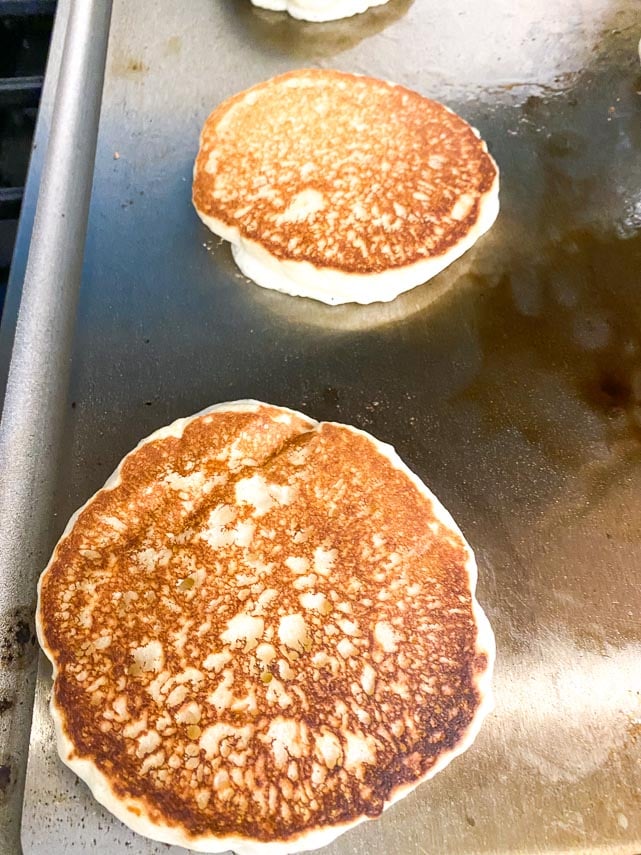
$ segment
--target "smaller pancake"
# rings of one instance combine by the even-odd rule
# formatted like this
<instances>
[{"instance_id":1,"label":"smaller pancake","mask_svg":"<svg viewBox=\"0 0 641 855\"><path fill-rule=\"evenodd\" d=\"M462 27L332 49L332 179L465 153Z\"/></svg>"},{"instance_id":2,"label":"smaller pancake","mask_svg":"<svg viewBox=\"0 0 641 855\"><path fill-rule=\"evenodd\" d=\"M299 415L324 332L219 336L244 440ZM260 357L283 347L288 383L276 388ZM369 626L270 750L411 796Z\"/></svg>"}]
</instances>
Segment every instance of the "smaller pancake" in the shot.
<instances>
[{"instance_id":1,"label":"smaller pancake","mask_svg":"<svg viewBox=\"0 0 641 855\"><path fill-rule=\"evenodd\" d=\"M39 582L37 637L53 665L52 713L60 756L88 785L97 800L134 830L153 839L207 853L232 850L239 855L281 855L320 847L401 799L471 745L490 706L495 637L475 597L476 569L473 554L450 515L389 446L350 426L317 422L300 413L252 400L219 405L153 433L126 457L104 487L73 516Z\"/></svg>"},{"instance_id":2,"label":"smaller pancake","mask_svg":"<svg viewBox=\"0 0 641 855\"><path fill-rule=\"evenodd\" d=\"M234 96L217 107L204 124L194 171L193 200L198 215L213 232L231 242L235 260L243 273L259 285L293 295L310 297L330 304L386 302L433 277L467 250L493 224L498 212L498 170L477 132L449 109L406 88L372 78L333 71L309 69L287 73Z\"/></svg>"},{"instance_id":3,"label":"smaller pancake","mask_svg":"<svg viewBox=\"0 0 641 855\"><path fill-rule=\"evenodd\" d=\"M345 18L361 13L374 6L382 5L389 0L250 0L254 5L260 8L277 11L287 11L293 18L314 22L323 22Z\"/></svg>"}]
</instances>

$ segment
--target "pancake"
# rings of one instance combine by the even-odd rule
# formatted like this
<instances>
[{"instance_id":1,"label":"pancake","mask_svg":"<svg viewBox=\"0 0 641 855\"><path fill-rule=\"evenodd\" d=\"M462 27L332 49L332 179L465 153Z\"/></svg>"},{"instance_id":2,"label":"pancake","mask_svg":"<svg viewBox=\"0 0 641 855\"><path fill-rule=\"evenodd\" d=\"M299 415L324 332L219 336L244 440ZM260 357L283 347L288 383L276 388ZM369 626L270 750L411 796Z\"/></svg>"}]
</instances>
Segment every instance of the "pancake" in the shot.
<instances>
[{"instance_id":1,"label":"pancake","mask_svg":"<svg viewBox=\"0 0 641 855\"><path fill-rule=\"evenodd\" d=\"M96 799L133 830L153 839L205 852L234 851L240 855L276 855L318 848L366 819L374 818L469 747L490 707L495 639L474 594L477 572L472 552L449 514L389 446L350 426L317 422L299 413L249 400L215 406L152 434L124 459L112 477L71 519L40 579L37 621L39 642L53 665L52 712L61 759L87 783Z\"/></svg>"},{"instance_id":2,"label":"pancake","mask_svg":"<svg viewBox=\"0 0 641 855\"><path fill-rule=\"evenodd\" d=\"M251 0L252 4L260 8L277 11L287 11L293 17L303 20L315 22L322 22L349 17L361 13L374 6L382 5L389 0Z\"/></svg>"},{"instance_id":3,"label":"pancake","mask_svg":"<svg viewBox=\"0 0 641 855\"><path fill-rule=\"evenodd\" d=\"M493 224L498 212L498 170L478 132L446 107L404 87L370 78L333 71L305 69L274 78L226 100L206 119L194 168L193 202L199 216L214 233L231 242L234 257L242 272L260 286L333 304L384 302L430 279L466 251Z\"/></svg>"}]
</instances>

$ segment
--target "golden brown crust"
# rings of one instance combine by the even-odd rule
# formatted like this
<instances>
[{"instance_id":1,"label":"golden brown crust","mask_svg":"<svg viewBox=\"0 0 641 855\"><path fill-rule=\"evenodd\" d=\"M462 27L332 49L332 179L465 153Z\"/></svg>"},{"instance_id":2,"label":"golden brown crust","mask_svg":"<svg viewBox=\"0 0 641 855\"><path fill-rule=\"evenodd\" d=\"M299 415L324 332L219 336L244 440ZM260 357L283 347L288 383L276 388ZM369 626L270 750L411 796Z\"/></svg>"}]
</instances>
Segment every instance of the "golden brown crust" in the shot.
<instances>
[{"instance_id":1,"label":"golden brown crust","mask_svg":"<svg viewBox=\"0 0 641 855\"><path fill-rule=\"evenodd\" d=\"M204 125L194 173L193 200L198 212L238 231L241 237L258 243L278 260L302 261L348 273L367 274L402 267L445 254L465 237L479 219L483 197L495 188L498 171L483 142L465 121L441 105L403 87L370 78L334 71L307 69L284 74L232 97L215 109Z\"/></svg>"},{"instance_id":2,"label":"golden brown crust","mask_svg":"<svg viewBox=\"0 0 641 855\"><path fill-rule=\"evenodd\" d=\"M170 436L145 443L124 461L117 484L93 497L60 543L41 582L39 616L41 640L57 668L53 702L76 756L95 763L121 801L139 800L151 824L182 826L187 837L237 835L261 841L294 838L311 829L378 815L399 788L423 778L435 763L462 740L480 705L477 678L489 665L478 649L465 541L435 514L430 499L364 435L341 425L315 423L265 404L255 412L220 412L190 421L181 437Z\"/></svg>"}]
</instances>

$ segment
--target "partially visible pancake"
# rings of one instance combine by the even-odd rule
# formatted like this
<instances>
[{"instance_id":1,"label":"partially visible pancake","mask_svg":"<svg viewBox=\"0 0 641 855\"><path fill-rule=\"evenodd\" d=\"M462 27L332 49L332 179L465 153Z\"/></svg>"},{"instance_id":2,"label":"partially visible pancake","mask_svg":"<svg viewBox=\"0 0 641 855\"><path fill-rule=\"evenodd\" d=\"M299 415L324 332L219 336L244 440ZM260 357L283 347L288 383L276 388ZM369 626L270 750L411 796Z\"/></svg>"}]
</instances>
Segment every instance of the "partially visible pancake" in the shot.
<instances>
[{"instance_id":1,"label":"partially visible pancake","mask_svg":"<svg viewBox=\"0 0 641 855\"><path fill-rule=\"evenodd\" d=\"M474 596L476 568L472 553L448 512L388 446L349 426L316 422L291 410L248 401L219 405L152 434L125 458L107 484L72 518L39 582L38 637L55 670L51 705L60 756L89 786L97 800L133 829L154 839L206 852L287 853L320 847L361 821L375 817L470 746L491 703L490 683L494 654L493 633Z\"/></svg>"},{"instance_id":2,"label":"partially visible pancake","mask_svg":"<svg viewBox=\"0 0 641 855\"><path fill-rule=\"evenodd\" d=\"M254 5L264 9L279 11L287 11L292 17L313 22L322 22L349 17L361 13L374 6L382 5L389 0L250 0Z\"/></svg>"},{"instance_id":3,"label":"partially visible pancake","mask_svg":"<svg viewBox=\"0 0 641 855\"><path fill-rule=\"evenodd\" d=\"M477 132L449 109L408 89L371 78L334 71L307 69L284 74L228 99L211 114L203 127L194 172L193 201L198 214L211 230L232 243L233 256L243 273L262 286L335 304L387 301L432 277L467 250L493 224L498 212L498 170Z\"/></svg>"}]
</instances>

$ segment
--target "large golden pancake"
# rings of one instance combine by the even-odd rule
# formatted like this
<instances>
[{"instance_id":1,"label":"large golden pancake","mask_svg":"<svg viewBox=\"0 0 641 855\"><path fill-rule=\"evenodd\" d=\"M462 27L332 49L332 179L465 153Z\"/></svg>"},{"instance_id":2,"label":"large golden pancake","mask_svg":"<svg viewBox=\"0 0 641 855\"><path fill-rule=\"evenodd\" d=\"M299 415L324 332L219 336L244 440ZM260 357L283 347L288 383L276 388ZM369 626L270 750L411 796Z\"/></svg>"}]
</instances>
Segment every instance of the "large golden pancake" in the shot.
<instances>
[{"instance_id":1,"label":"large golden pancake","mask_svg":"<svg viewBox=\"0 0 641 855\"><path fill-rule=\"evenodd\" d=\"M489 707L494 645L492 631L474 596L476 570L473 555L451 517L390 447L349 426L316 422L293 411L249 401L220 405L154 433L126 457L107 484L72 518L40 580L37 625L40 642L55 669L51 706L61 758L88 784L96 798L131 828L151 838L207 852L286 853L319 847L363 820L375 817L470 746Z\"/></svg>"},{"instance_id":2,"label":"large golden pancake","mask_svg":"<svg viewBox=\"0 0 641 855\"><path fill-rule=\"evenodd\" d=\"M200 217L215 233L230 241L238 267L250 278L262 286L331 303L387 301L434 276L466 250L492 225L498 212L498 170L477 132L449 109L406 88L366 77L331 71L308 69L285 74L240 93L221 104L205 121L194 171L193 202Z\"/></svg>"},{"instance_id":3,"label":"large golden pancake","mask_svg":"<svg viewBox=\"0 0 641 855\"><path fill-rule=\"evenodd\" d=\"M294 18L315 22L324 22L349 17L361 13L374 6L382 5L389 0L250 0L254 5L265 9L279 11L288 11Z\"/></svg>"}]
</instances>

